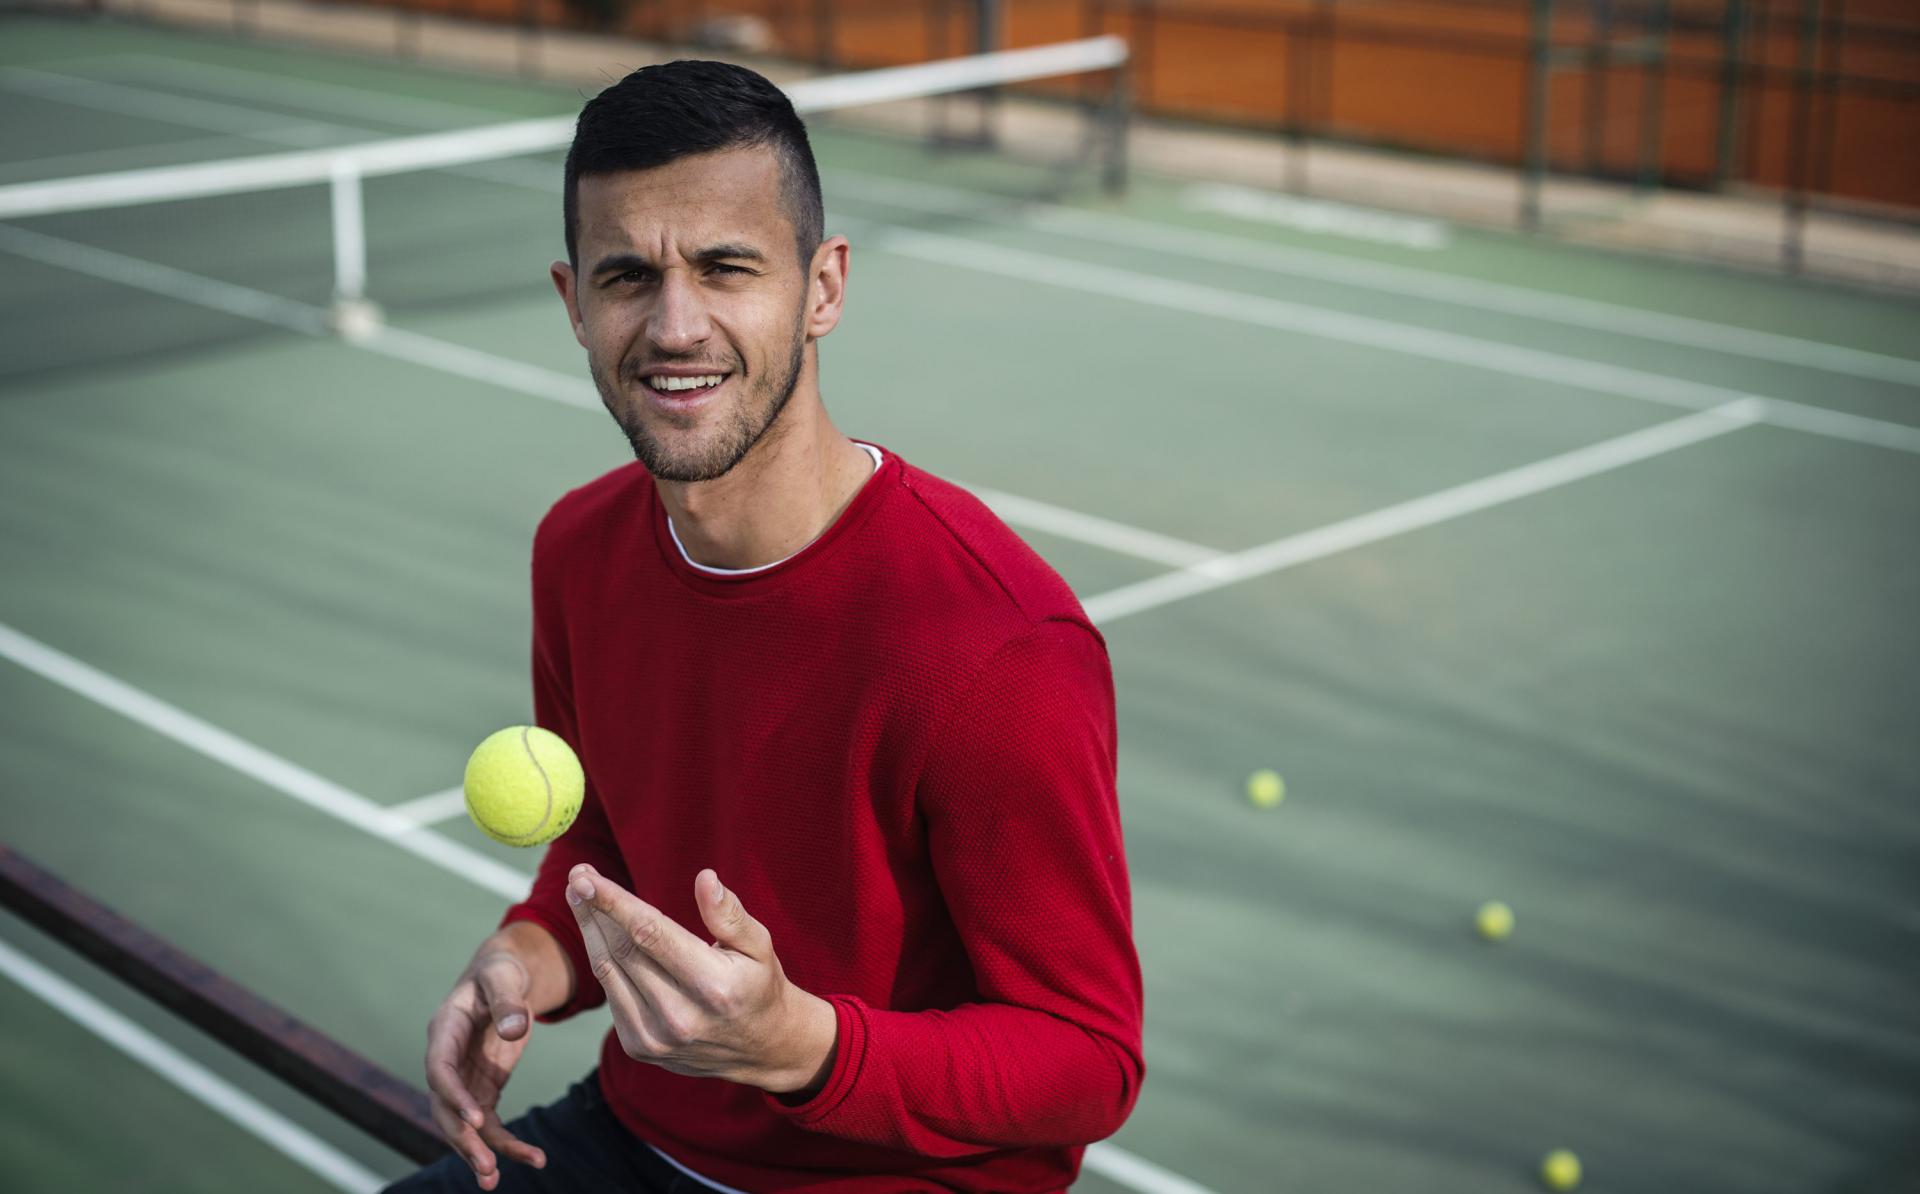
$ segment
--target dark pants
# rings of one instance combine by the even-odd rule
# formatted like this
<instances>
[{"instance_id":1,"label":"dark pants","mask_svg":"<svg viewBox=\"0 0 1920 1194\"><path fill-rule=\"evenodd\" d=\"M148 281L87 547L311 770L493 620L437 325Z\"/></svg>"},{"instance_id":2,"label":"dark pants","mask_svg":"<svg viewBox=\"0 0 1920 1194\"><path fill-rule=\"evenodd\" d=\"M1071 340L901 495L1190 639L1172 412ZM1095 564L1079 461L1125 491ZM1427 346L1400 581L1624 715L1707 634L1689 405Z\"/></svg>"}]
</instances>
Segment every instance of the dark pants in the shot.
<instances>
[{"instance_id":1,"label":"dark pants","mask_svg":"<svg viewBox=\"0 0 1920 1194\"><path fill-rule=\"evenodd\" d=\"M578 1191L631 1191L637 1194L708 1194L713 1189L673 1167L617 1120L602 1095L596 1070L571 1086L566 1095L545 1107L535 1107L506 1126L516 1137L545 1151L547 1163L542 1170L497 1156L501 1179L494 1194L571 1194ZM471 1168L453 1153L386 1188L383 1194L448 1194L479 1189Z\"/></svg>"}]
</instances>

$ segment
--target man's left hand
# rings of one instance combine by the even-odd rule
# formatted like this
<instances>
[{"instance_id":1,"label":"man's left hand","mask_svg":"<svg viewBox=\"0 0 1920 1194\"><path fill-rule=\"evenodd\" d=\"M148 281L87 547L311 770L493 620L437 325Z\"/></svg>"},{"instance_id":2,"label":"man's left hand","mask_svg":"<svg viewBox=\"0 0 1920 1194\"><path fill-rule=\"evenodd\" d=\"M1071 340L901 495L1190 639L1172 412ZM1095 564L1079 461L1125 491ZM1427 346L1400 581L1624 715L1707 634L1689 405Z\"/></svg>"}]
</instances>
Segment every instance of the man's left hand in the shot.
<instances>
[{"instance_id":1,"label":"man's left hand","mask_svg":"<svg viewBox=\"0 0 1920 1194\"><path fill-rule=\"evenodd\" d=\"M570 872L567 896L580 927L594 974L605 990L618 1036L628 1056L688 1076L718 1077L795 1098L816 1093L831 1070L837 1024L832 1005L787 981L768 932L708 868L695 877L695 903L714 941L710 946L649 904L582 863Z\"/></svg>"}]
</instances>

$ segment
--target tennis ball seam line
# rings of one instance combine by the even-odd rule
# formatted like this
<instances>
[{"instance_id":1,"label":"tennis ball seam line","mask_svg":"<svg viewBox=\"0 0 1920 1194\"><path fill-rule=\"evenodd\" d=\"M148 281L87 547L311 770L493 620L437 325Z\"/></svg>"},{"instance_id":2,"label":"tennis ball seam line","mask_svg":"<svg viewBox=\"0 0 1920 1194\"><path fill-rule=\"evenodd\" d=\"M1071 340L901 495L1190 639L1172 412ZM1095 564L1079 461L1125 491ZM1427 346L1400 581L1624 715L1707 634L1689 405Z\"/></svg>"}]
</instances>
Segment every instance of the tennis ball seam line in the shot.
<instances>
[{"instance_id":1,"label":"tennis ball seam line","mask_svg":"<svg viewBox=\"0 0 1920 1194\"><path fill-rule=\"evenodd\" d=\"M552 821L554 806L554 794L551 780L532 747L530 739L531 727L522 726L521 731L522 744L529 760L542 780L546 795L546 806L542 816L534 828L526 834L516 836L527 838L535 837Z\"/></svg>"}]
</instances>

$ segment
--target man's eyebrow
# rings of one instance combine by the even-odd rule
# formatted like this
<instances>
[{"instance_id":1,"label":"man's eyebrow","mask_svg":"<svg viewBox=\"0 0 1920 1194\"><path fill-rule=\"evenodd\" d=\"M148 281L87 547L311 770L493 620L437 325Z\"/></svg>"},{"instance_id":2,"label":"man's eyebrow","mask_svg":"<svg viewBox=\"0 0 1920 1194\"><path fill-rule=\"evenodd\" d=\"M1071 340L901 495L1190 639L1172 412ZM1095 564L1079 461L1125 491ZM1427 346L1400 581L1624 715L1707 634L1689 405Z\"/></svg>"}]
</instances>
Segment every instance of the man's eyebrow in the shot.
<instances>
[{"instance_id":1,"label":"man's eyebrow","mask_svg":"<svg viewBox=\"0 0 1920 1194\"><path fill-rule=\"evenodd\" d=\"M763 262L767 259L764 254L752 246L739 243L721 243L700 249L692 254L692 259L700 264L726 260L740 260ZM590 275L599 276L611 272L653 268L653 263L644 255L627 252L608 255L600 259L593 267Z\"/></svg>"},{"instance_id":2,"label":"man's eyebrow","mask_svg":"<svg viewBox=\"0 0 1920 1194\"><path fill-rule=\"evenodd\" d=\"M623 272L636 269L652 269L652 263L642 255L628 252L608 255L600 259L591 269L591 276L597 276L617 270Z\"/></svg>"},{"instance_id":3,"label":"man's eyebrow","mask_svg":"<svg viewBox=\"0 0 1920 1194\"><path fill-rule=\"evenodd\" d=\"M749 245L737 243L722 243L698 250L693 256L694 260L705 263L723 260L746 260L758 262L765 262L765 256L758 250Z\"/></svg>"}]
</instances>

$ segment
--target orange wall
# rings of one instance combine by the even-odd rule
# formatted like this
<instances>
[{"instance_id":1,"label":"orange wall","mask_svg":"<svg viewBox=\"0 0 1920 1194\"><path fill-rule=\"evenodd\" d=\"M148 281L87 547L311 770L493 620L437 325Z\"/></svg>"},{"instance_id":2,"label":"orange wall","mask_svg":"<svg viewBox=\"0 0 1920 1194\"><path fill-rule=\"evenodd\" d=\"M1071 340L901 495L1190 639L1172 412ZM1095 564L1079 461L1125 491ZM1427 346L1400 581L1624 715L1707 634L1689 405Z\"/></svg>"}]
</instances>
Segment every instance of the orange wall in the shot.
<instances>
[{"instance_id":1,"label":"orange wall","mask_svg":"<svg viewBox=\"0 0 1920 1194\"><path fill-rule=\"evenodd\" d=\"M1523 155L1530 8L1526 0L1165 0L1153 4L1075 0L1003 0L1004 44L1020 47L1108 31L1130 38L1136 57L1135 95L1145 112L1273 128L1301 121L1312 131L1367 142L1514 163ZM1844 0L1849 32L1824 44L1821 65L1891 84L1890 95L1848 87L1812 98L1807 185L1825 193L1920 208L1920 6L1912 0ZM618 32L653 39L682 37L702 17L747 13L768 22L779 54L801 59L817 57L821 3L832 17L831 58L843 68L908 62L972 49L972 4L958 0L631 0ZM1722 91L1721 0L1675 0L1676 24L1662 85L1659 169L1670 182L1706 184L1714 178ZM1627 175L1638 170L1644 69L1618 63L1590 71L1578 65L1553 73L1547 142L1555 167ZM1744 89L1732 180L1787 186L1796 97L1789 77L1750 80ZM1749 0L1748 59L1788 73L1798 64L1800 0ZM563 0L403 0L408 6L516 22L533 2L543 23L573 24ZM1556 19L1555 42L1579 46L1591 38L1584 4ZM1593 100L1600 118L1591 158L1588 114ZM1892 36L1858 29L1872 21L1899 28ZM1634 33L1623 21L1615 38Z\"/></svg>"}]
</instances>

